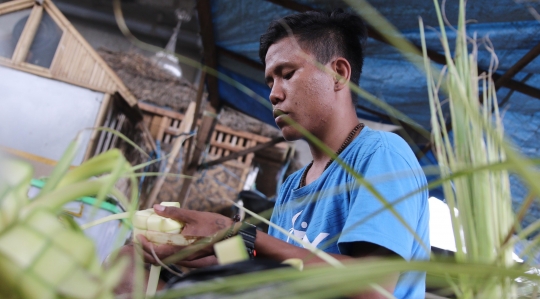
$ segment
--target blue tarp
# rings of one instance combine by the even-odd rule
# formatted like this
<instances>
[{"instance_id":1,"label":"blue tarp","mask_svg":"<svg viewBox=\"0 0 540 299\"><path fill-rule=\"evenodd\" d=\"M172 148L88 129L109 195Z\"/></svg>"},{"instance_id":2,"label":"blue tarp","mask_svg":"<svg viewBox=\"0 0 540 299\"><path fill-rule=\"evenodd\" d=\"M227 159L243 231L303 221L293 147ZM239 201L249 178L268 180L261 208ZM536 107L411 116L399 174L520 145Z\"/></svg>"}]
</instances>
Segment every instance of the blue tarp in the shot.
<instances>
[{"instance_id":1,"label":"blue tarp","mask_svg":"<svg viewBox=\"0 0 540 299\"><path fill-rule=\"evenodd\" d=\"M257 99L247 94L238 88L222 80L218 80L218 86L220 98L221 101L237 110L273 126L277 127L274 120L269 99L270 89L265 85L240 75L222 67L218 67L218 71L246 87L257 94Z\"/></svg>"},{"instance_id":2,"label":"blue tarp","mask_svg":"<svg viewBox=\"0 0 540 299\"><path fill-rule=\"evenodd\" d=\"M535 19L535 12L540 10L540 4L529 1L499 0L474 0L467 3L467 18L472 20L468 27L469 36L476 36L479 46L479 67L486 69L490 66L491 56L485 45L493 46L498 60L497 73L502 74L535 46L540 43L540 22ZM429 130L430 126L430 118L425 76L392 47L372 39L368 39L364 69L360 82L360 86L404 113ZM258 0L212 0L212 13L216 45L249 58L258 62L259 37L265 30L270 21L295 12L272 3ZM504 102L501 108L503 112L505 129L508 137L523 154L530 157L539 157L540 139L540 100L502 87L497 94L499 102ZM420 45L420 36L418 28L418 17L422 17L426 27L426 40L428 48L442 53L436 17L432 1L371 0L370 3L376 8L414 44ZM228 104L269 124L274 124L268 108L228 84L220 82L220 98ZM537 58L513 78L535 88L540 88L540 58ZM264 98L268 98L269 90L266 86L253 78L247 78L232 70L222 69L223 72L250 88ZM297 0L296 1L319 9L346 8L346 4L341 1ZM528 192L516 178L512 177L512 193L516 207ZM456 23L458 0L448 0L446 6L446 14L451 23ZM539 218L540 208L533 206L524 224ZM376 116L357 108L358 117L378 120ZM359 104L371 109L385 112L360 98ZM455 35L451 27L447 26L447 33L451 40Z\"/></svg>"}]
</instances>

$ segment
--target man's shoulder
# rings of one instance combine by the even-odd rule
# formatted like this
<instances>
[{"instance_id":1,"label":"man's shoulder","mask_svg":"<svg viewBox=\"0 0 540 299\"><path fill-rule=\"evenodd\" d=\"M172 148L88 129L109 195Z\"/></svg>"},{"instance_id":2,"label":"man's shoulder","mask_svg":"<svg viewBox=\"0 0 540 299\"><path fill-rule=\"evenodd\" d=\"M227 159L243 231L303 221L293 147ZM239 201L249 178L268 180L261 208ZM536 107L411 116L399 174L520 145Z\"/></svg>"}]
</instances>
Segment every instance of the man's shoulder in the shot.
<instances>
[{"instance_id":1,"label":"man's shoulder","mask_svg":"<svg viewBox=\"0 0 540 299\"><path fill-rule=\"evenodd\" d=\"M362 154L362 156L367 157L374 153L378 150L388 150L393 152L400 153L406 152L408 156L412 151L409 146L402 137L392 132L381 131L372 129L366 126L362 131L359 137L355 138L354 145L352 148L357 154Z\"/></svg>"}]
</instances>

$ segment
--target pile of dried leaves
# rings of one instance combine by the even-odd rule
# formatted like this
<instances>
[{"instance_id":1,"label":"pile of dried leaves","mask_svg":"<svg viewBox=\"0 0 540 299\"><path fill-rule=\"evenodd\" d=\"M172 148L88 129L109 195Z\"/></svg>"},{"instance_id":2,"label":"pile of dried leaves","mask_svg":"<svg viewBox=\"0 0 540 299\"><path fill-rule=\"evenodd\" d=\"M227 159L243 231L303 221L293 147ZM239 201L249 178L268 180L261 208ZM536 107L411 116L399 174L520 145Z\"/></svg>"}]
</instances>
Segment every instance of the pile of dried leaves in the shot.
<instances>
[{"instance_id":1,"label":"pile of dried leaves","mask_svg":"<svg viewBox=\"0 0 540 299\"><path fill-rule=\"evenodd\" d=\"M183 78L178 78L173 76L156 65L152 59L136 52L116 52L101 48L97 51L107 63L117 74L127 87L138 100L147 102L179 112L184 113L189 103L195 100L197 92L197 87L187 80ZM278 129L232 109L226 107L220 112L219 123L235 130L245 131L256 134L269 137L275 137L281 135Z\"/></svg>"}]
</instances>

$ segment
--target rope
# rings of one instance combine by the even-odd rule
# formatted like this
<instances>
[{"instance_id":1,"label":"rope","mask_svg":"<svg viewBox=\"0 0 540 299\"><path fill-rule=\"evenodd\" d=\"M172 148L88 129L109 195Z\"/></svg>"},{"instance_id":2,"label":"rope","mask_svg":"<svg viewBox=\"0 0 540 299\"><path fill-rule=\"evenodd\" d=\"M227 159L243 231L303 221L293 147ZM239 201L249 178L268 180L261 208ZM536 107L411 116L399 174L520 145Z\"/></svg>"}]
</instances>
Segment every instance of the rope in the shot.
<instances>
[{"instance_id":1,"label":"rope","mask_svg":"<svg viewBox=\"0 0 540 299\"><path fill-rule=\"evenodd\" d=\"M159 265L167 270L173 274L174 274L180 277L183 277L183 274L175 271L173 270L161 261L157 256L154 249L153 243L151 243L151 251L152 255L156 261Z\"/></svg>"}]
</instances>

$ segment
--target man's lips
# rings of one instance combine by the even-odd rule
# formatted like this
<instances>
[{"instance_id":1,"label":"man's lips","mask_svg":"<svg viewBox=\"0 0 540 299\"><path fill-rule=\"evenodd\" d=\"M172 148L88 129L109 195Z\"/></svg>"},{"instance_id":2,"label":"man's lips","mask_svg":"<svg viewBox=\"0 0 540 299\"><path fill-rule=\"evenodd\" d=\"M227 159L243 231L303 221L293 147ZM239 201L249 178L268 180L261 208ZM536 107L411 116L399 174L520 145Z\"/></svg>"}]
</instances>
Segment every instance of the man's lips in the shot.
<instances>
[{"instance_id":1,"label":"man's lips","mask_svg":"<svg viewBox=\"0 0 540 299\"><path fill-rule=\"evenodd\" d=\"M279 109L274 109L273 111L273 115L274 119L275 119L282 115L286 115L289 114Z\"/></svg>"}]
</instances>

